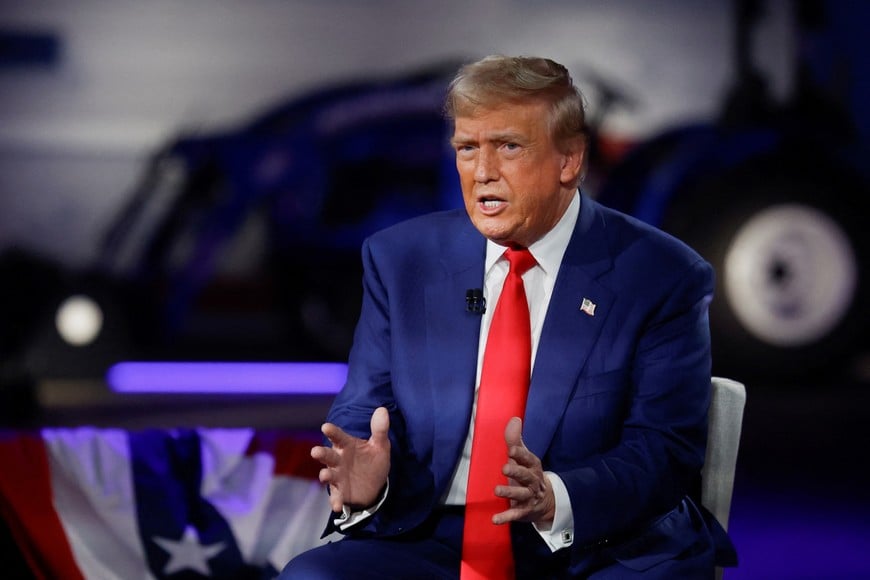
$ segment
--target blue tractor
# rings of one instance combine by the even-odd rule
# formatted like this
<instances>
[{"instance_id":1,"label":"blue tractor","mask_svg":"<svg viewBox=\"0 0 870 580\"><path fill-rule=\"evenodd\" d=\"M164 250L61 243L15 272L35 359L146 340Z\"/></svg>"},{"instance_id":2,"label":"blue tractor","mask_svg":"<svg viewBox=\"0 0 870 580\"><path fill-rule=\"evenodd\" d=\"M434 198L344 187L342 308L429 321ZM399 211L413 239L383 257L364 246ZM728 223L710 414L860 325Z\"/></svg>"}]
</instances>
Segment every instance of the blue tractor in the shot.
<instances>
[{"instance_id":1,"label":"blue tractor","mask_svg":"<svg viewBox=\"0 0 870 580\"><path fill-rule=\"evenodd\" d=\"M258 116L251 122L223 133L185 133L155 154L127 204L105 237L99 270L128 289L115 295L135 296L135 316L128 320L139 358L346 360L361 299L361 268L359 249L364 238L377 230L420 213L458 206L446 125L440 110L455 62L401 76L340 83L293 99ZM226 268L227 255L241 254L242 268ZM248 237L248 247L238 250L239 240Z\"/></svg>"},{"instance_id":2,"label":"blue tractor","mask_svg":"<svg viewBox=\"0 0 870 580\"><path fill-rule=\"evenodd\" d=\"M752 64L753 30L763 14L763 2L751 0L736 1L736 81L725 102L720 117L712 122L673 128L637 147L608 175L598 197L607 204L652 223L688 242L712 262L717 272L717 292L711 308L715 372L795 381L819 371L851 371L866 341L870 252L867 224L870 193L870 63L859 23L868 21L870 7L866 4L806 0L793 2L800 40L794 73L794 89L786 102L774 102L758 69Z\"/></svg>"}]
</instances>

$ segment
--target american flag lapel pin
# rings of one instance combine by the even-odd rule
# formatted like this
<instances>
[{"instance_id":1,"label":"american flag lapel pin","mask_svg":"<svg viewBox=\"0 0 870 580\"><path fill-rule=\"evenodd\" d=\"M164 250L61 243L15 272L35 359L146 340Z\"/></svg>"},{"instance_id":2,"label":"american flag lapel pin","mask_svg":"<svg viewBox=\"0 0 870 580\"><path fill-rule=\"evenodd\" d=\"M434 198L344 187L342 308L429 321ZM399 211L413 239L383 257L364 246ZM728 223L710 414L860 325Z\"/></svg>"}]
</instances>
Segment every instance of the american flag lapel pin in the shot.
<instances>
[{"instance_id":1,"label":"american flag lapel pin","mask_svg":"<svg viewBox=\"0 0 870 580\"><path fill-rule=\"evenodd\" d=\"M594 316L595 314L596 304L587 298L584 297L580 306L580 310L590 316Z\"/></svg>"}]
</instances>

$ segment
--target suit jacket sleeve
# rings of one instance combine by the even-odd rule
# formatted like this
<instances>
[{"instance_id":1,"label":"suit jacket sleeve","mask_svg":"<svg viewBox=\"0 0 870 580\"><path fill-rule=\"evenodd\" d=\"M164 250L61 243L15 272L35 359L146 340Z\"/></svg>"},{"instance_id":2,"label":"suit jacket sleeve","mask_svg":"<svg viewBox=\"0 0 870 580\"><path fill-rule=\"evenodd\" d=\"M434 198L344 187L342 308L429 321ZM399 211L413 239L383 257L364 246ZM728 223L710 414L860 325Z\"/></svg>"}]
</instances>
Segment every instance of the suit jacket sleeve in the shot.
<instances>
[{"instance_id":1,"label":"suit jacket sleeve","mask_svg":"<svg viewBox=\"0 0 870 580\"><path fill-rule=\"evenodd\" d=\"M406 531L423 520L431 507L431 499L435 497L431 470L410 448L408 431L402 406L408 405L407 396L399 401L394 390L396 377L393 366L396 353L392 342L394 329L391 325L391 310L408 311L408 305L390 304L403 299L389 294L383 275L398 279L406 276L412 286L415 274L406 268L399 268L402 272L393 272L394 262L388 272L381 273L371 239L363 243L362 256L364 268L361 316L355 331L354 343L349 360L349 373L347 381L328 414L327 421L337 424L350 434L363 438L370 437L370 421L373 410L380 406L386 407L390 415L391 467L389 476L390 490L388 498L370 520L347 529L345 533L357 535L388 536ZM326 532L334 530L331 517Z\"/></svg>"}]
</instances>

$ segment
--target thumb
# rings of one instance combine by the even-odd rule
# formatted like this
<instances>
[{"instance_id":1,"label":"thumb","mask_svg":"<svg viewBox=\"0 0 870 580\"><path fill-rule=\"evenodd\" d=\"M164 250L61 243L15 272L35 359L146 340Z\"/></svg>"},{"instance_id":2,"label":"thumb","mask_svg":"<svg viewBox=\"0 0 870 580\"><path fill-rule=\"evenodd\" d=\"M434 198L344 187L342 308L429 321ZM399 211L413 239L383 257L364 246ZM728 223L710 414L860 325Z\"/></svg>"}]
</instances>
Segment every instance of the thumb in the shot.
<instances>
[{"instance_id":1,"label":"thumb","mask_svg":"<svg viewBox=\"0 0 870 580\"><path fill-rule=\"evenodd\" d=\"M384 407L378 407L373 413L370 421L371 439L375 442L380 443L386 440L388 436L389 426L390 420L388 410Z\"/></svg>"},{"instance_id":2,"label":"thumb","mask_svg":"<svg viewBox=\"0 0 870 580\"><path fill-rule=\"evenodd\" d=\"M518 417L513 417L507 423L504 434L506 443L508 447L523 445L522 436L522 420Z\"/></svg>"}]
</instances>

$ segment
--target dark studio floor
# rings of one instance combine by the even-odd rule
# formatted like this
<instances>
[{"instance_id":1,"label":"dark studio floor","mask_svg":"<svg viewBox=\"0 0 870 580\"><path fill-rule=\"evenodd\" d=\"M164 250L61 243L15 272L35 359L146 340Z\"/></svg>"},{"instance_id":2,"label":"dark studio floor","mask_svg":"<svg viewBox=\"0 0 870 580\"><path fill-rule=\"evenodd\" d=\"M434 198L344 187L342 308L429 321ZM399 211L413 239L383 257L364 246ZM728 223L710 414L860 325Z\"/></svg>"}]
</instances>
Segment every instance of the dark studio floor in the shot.
<instances>
[{"instance_id":1,"label":"dark studio floor","mask_svg":"<svg viewBox=\"0 0 870 580\"><path fill-rule=\"evenodd\" d=\"M729 530L740 554L740 567L725 572L725 579L851 579L870 578L870 474L867 449L867 428L870 423L870 380L854 380L842 384L788 389L747 383L747 401Z\"/></svg>"}]
</instances>

